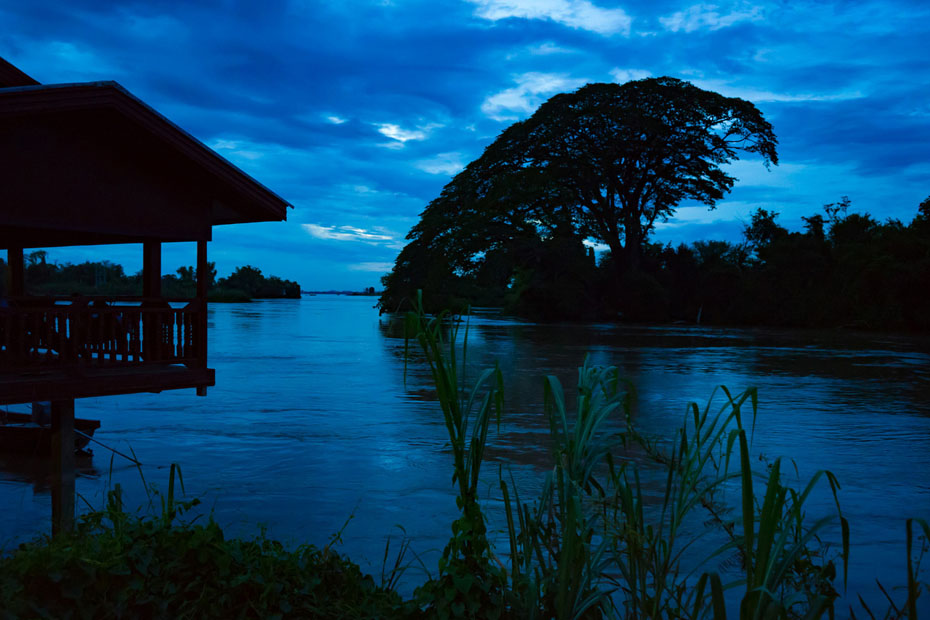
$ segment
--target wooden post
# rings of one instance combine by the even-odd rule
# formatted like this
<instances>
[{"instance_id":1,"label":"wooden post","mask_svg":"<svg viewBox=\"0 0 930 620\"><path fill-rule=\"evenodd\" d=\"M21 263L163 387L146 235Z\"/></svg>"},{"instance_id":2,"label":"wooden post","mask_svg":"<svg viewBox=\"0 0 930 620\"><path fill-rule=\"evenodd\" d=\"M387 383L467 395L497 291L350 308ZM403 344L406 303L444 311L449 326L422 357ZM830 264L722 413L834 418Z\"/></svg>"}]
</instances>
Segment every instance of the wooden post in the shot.
<instances>
[{"instance_id":1,"label":"wooden post","mask_svg":"<svg viewBox=\"0 0 930 620\"><path fill-rule=\"evenodd\" d=\"M207 291L209 280L209 267L207 263L207 240L197 240L197 264L196 268L197 280L197 293L199 312L196 330L196 348L198 352L198 361L201 368L207 368L207 346L208 342L207 335L208 322L207 317ZM198 396L206 396L207 392L206 387L198 387L196 391Z\"/></svg>"},{"instance_id":2,"label":"wooden post","mask_svg":"<svg viewBox=\"0 0 930 620\"><path fill-rule=\"evenodd\" d=\"M161 243L156 241L144 241L143 246L143 307L151 307L150 300L161 297ZM161 330L161 321L157 315L143 315L142 342L142 352L147 361L154 361L161 358L162 337Z\"/></svg>"},{"instance_id":3,"label":"wooden post","mask_svg":"<svg viewBox=\"0 0 930 620\"><path fill-rule=\"evenodd\" d=\"M143 245L143 297L149 298L156 297L161 297L161 243L156 241L145 241Z\"/></svg>"},{"instance_id":4,"label":"wooden post","mask_svg":"<svg viewBox=\"0 0 930 620\"><path fill-rule=\"evenodd\" d=\"M75 495L74 416L74 399L53 401L51 405L52 455L52 536L72 531L74 523Z\"/></svg>"},{"instance_id":5,"label":"wooden post","mask_svg":"<svg viewBox=\"0 0 930 620\"><path fill-rule=\"evenodd\" d=\"M12 297L21 297L25 295L24 278L24 267L23 248L19 247L12 247L8 249L8 258L7 263L10 276L10 284L9 295Z\"/></svg>"}]
</instances>

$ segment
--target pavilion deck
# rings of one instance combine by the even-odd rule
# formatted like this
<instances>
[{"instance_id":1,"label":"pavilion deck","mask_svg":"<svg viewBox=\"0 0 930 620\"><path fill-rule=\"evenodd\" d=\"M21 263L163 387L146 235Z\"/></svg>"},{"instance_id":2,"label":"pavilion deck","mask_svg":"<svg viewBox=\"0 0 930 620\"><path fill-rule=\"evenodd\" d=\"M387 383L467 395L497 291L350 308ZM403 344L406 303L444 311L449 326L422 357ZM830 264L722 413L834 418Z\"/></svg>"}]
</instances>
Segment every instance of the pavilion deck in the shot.
<instances>
[{"instance_id":1,"label":"pavilion deck","mask_svg":"<svg viewBox=\"0 0 930 620\"><path fill-rule=\"evenodd\" d=\"M199 392L214 384L214 371L206 367L206 304L201 300L174 300L159 298L93 296L64 298L44 297L23 297L10 299L7 307L0 308L0 404L69 399L139 392L157 392L168 389L197 388Z\"/></svg>"}]
</instances>

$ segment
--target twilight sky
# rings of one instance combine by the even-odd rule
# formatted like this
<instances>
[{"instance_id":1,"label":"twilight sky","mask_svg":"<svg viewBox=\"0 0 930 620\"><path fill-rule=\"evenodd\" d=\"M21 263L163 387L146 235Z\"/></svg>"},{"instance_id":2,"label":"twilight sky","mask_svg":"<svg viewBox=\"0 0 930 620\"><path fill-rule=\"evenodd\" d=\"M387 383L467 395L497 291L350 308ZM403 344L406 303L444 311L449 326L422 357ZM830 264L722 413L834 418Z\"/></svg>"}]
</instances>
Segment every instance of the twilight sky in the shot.
<instances>
[{"instance_id":1,"label":"twilight sky","mask_svg":"<svg viewBox=\"0 0 930 620\"><path fill-rule=\"evenodd\" d=\"M216 227L209 252L222 276L243 263L298 282L306 289L357 289L380 284L421 211L446 183L513 121L527 117L548 97L586 84L667 75L688 80L701 87L754 102L772 124L779 139L780 165L767 172L758 160L741 160L731 169L740 182L715 211L683 202L675 218L658 229L655 239L677 243L709 238L738 240L744 223L757 206L775 210L788 229L801 229L801 218L848 194L855 210L909 222L930 190L930 8L928 0L727 2L575 0L362 0L320 1L148 0L136 2L0 0L0 55L43 83L114 80L293 204L286 223ZM141 247L128 246L105 252L57 250L51 256L61 262L113 257L131 272L141 269ZM194 248L166 246L165 272L194 262Z\"/></svg>"}]
</instances>

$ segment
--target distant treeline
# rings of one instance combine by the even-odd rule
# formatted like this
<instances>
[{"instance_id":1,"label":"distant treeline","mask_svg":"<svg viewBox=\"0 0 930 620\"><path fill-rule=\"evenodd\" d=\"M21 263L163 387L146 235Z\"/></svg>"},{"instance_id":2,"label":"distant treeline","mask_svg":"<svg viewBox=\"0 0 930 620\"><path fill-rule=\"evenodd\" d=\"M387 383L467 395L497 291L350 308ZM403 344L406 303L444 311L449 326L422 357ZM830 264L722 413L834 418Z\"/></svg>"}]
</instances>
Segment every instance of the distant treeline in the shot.
<instances>
[{"instance_id":1,"label":"distant treeline","mask_svg":"<svg viewBox=\"0 0 930 620\"><path fill-rule=\"evenodd\" d=\"M396 271L384 279L386 289L380 303L386 312L402 306L418 284L435 305L462 308L464 304L502 306L513 314L539 320L599 320L619 318L645 322L685 321L712 324L811 327L843 326L876 329L930 330L930 198L921 203L917 216L907 225L898 220L878 221L868 214L850 212L850 200L844 197L840 202L824 206L824 213L803 218L804 232L790 232L777 223L777 213L758 208L745 228L743 242L701 241L676 247L654 243L644 244L640 267L617 282L608 252L597 262L593 251L576 236L528 239L484 255L480 268L467 275L424 271L420 282L398 281Z\"/></svg>"},{"instance_id":2,"label":"distant treeline","mask_svg":"<svg viewBox=\"0 0 930 620\"><path fill-rule=\"evenodd\" d=\"M140 296L142 292L142 272L128 276L121 265L106 261L61 264L49 262L46 251L39 250L25 254L25 284L27 295L119 295ZM210 301L248 301L254 298L300 298L300 285L296 282L282 279L276 276L263 276L260 269L250 266L237 267L228 277L216 279L215 263L209 261L208 287ZM162 275L162 295L169 298L190 298L196 295L196 271L194 267L180 267L175 274ZM0 259L0 268L6 278L6 263Z\"/></svg>"}]
</instances>

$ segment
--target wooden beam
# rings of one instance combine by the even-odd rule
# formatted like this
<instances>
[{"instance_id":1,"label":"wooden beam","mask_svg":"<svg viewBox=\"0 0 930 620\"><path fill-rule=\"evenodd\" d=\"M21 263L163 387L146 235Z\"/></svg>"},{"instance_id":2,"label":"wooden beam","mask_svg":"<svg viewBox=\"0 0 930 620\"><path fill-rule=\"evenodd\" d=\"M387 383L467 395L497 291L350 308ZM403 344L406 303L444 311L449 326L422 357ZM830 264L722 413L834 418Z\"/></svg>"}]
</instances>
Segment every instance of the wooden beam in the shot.
<instances>
[{"instance_id":1,"label":"wooden beam","mask_svg":"<svg viewBox=\"0 0 930 620\"><path fill-rule=\"evenodd\" d=\"M6 377L0 374L0 404L29 403L38 400L56 400L72 398L83 398L180 389L201 388L215 385L215 371L211 369L189 368L182 366L164 366L154 365L128 369L87 369L80 375L65 371L51 373Z\"/></svg>"},{"instance_id":2,"label":"wooden beam","mask_svg":"<svg viewBox=\"0 0 930 620\"><path fill-rule=\"evenodd\" d=\"M143 297L161 297L161 243L156 241L146 241L143 245Z\"/></svg>"},{"instance_id":3,"label":"wooden beam","mask_svg":"<svg viewBox=\"0 0 930 620\"><path fill-rule=\"evenodd\" d=\"M52 535L55 536L72 531L74 523L75 495L74 416L74 399L51 401L52 455Z\"/></svg>"},{"instance_id":4,"label":"wooden beam","mask_svg":"<svg viewBox=\"0 0 930 620\"><path fill-rule=\"evenodd\" d=\"M8 258L7 262L10 280L9 296L13 297L21 297L25 295L24 274L24 269L23 247L10 247L8 250Z\"/></svg>"},{"instance_id":5,"label":"wooden beam","mask_svg":"<svg viewBox=\"0 0 930 620\"><path fill-rule=\"evenodd\" d=\"M207 258L207 240L198 240L197 245L197 265L196 269L197 279L197 296L200 307L199 322L197 329L197 342L198 360L201 368L207 369L207 348L208 344L207 331L208 327L207 312L207 301L208 285L210 276ZM197 396L206 396L207 392L206 386L197 387Z\"/></svg>"}]
</instances>

